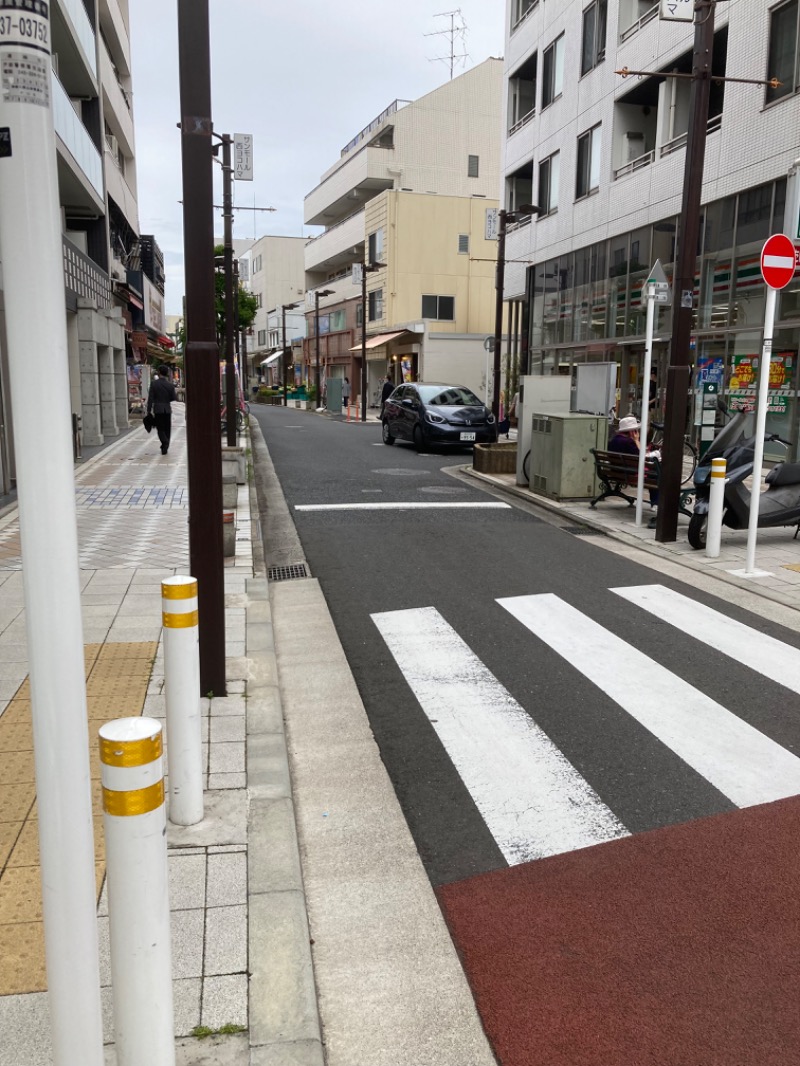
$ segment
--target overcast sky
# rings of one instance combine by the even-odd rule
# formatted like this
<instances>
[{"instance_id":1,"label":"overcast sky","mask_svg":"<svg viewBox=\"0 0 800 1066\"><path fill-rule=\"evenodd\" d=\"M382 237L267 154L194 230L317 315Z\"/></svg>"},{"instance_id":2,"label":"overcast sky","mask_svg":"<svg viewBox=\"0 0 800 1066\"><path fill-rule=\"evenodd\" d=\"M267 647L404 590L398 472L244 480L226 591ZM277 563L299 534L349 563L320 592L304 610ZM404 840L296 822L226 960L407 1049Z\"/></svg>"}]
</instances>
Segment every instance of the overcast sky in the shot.
<instances>
[{"instance_id":1,"label":"overcast sky","mask_svg":"<svg viewBox=\"0 0 800 1066\"><path fill-rule=\"evenodd\" d=\"M451 28L450 18L435 15L453 10L440 0L339 0L334 4L311 0L300 3L279 3L274 0L210 0L213 122L217 132L253 133L255 181L235 184L236 204L276 208L275 214L255 213L243 211L235 215L234 238L250 238L267 234L300 235L318 232L303 225L303 198L338 157L342 148L394 99L416 99L449 79L449 62L431 61L450 54L449 37L424 35ZM177 11L175 0L132 0L130 7L140 232L154 234L165 255L167 278L167 313L180 314L183 291L183 254L180 159ZM455 52L468 52L468 59L456 63L456 73L502 53L505 0L463 0L461 10L467 30L465 43L456 42ZM215 165L216 203L221 203L219 170ZM216 233L222 233L221 215L217 212Z\"/></svg>"}]
</instances>

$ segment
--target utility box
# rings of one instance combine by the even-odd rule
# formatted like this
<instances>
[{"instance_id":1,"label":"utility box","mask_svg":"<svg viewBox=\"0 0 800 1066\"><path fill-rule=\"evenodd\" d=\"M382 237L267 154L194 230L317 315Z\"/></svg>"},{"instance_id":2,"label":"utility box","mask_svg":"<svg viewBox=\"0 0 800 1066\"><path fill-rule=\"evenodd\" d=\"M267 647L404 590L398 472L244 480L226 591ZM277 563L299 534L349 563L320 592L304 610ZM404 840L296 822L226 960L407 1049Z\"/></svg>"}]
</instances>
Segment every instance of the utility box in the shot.
<instances>
[{"instance_id":1,"label":"utility box","mask_svg":"<svg viewBox=\"0 0 800 1066\"><path fill-rule=\"evenodd\" d=\"M604 450L607 444L608 420L604 417L572 413L559 414L537 413L532 416L531 433L530 490L556 500L569 499L594 498L598 492L592 448Z\"/></svg>"}]
</instances>

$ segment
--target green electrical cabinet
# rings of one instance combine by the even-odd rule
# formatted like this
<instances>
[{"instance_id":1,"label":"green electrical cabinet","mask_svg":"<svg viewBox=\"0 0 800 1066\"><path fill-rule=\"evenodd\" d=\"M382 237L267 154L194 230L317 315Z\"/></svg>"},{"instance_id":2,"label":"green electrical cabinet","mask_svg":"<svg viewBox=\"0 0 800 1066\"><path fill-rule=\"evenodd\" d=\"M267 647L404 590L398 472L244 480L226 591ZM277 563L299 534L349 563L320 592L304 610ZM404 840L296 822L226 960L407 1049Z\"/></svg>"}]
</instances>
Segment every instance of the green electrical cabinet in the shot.
<instances>
[{"instance_id":1,"label":"green electrical cabinet","mask_svg":"<svg viewBox=\"0 0 800 1066\"><path fill-rule=\"evenodd\" d=\"M561 414L533 414L532 419L530 475L530 489L535 492L557 500L591 498L598 494L593 455L590 449L605 449L607 445L608 421L604 416L565 413Z\"/></svg>"}]
</instances>

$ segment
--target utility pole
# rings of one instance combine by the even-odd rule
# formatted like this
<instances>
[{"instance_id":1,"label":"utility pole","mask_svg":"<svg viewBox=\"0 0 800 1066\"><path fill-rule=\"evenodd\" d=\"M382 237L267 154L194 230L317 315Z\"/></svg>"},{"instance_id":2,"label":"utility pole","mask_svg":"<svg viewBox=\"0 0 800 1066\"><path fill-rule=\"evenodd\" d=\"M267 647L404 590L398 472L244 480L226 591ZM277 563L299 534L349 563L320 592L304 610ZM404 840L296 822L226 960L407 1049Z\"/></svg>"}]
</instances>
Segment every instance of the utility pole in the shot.
<instances>
[{"instance_id":1,"label":"utility pole","mask_svg":"<svg viewBox=\"0 0 800 1066\"><path fill-rule=\"evenodd\" d=\"M233 259L234 315L234 342L235 360L238 367L239 379L241 387L244 393L246 381L246 368L243 367L240 348L240 326L239 303L239 259Z\"/></svg>"},{"instance_id":2,"label":"utility pole","mask_svg":"<svg viewBox=\"0 0 800 1066\"><path fill-rule=\"evenodd\" d=\"M673 290L674 294L671 346L666 390L664 437L655 540L673 543L676 539L682 469L682 451L687 418L691 373L690 340L693 318L695 273L700 223L701 195L708 121L712 66L715 0L696 0L690 118L686 151L681 215Z\"/></svg>"},{"instance_id":3,"label":"utility pole","mask_svg":"<svg viewBox=\"0 0 800 1066\"><path fill-rule=\"evenodd\" d=\"M297 307L298 303L281 304L282 322L282 371L283 393L283 406L288 407L288 397L287 393L288 385L287 341L286 334L286 311Z\"/></svg>"},{"instance_id":4,"label":"utility pole","mask_svg":"<svg viewBox=\"0 0 800 1066\"><path fill-rule=\"evenodd\" d=\"M224 252L225 310L225 364L226 442L229 447L235 446L237 441L237 430L236 423L237 407L234 348L234 295L232 226L233 220L232 197L233 171L231 155L232 137L228 134L223 134L221 139L222 157L223 191Z\"/></svg>"},{"instance_id":5,"label":"utility pole","mask_svg":"<svg viewBox=\"0 0 800 1066\"><path fill-rule=\"evenodd\" d=\"M361 421L366 423L367 417L367 390L368 386L367 371L366 344L367 302L367 273L377 271L385 267L385 263L372 262L367 264L366 259L361 265L362 307L361 365L360 383L362 404Z\"/></svg>"},{"instance_id":6,"label":"utility pole","mask_svg":"<svg viewBox=\"0 0 800 1066\"><path fill-rule=\"evenodd\" d=\"M184 250L186 289L186 344L184 360L187 396L187 421L190 567L198 585L200 676L201 692L226 696L224 570L222 516L222 466L219 424L219 351L216 338L214 277L212 139L209 17L208 0L178 0L179 58L183 191Z\"/></svg>"},{"instance_id":7,"label":"utility pole","mask_svg":"<svg viewBox=\"0 0 800 1066\"><path fill-rule=\"evenodd\" d=\"M530 204L523 204L512 213L501 208L498 212L498 244L496 274L496 296L493 362L492 412L499 422L500 416L501 347L502 339L505 256L507 225L518 221L522 218L539 213L539 206Z\"/></svg>"},{"instance_id":8,"label":"utility pole","mask_svg":"<svg viewBox=\"0 0 800 1066\"><path fill-rule=\"evenodd\" d=\"M63 250L51 84L51 24L46 3L20 5L0 0L0 68L3 74L0 107L0 255L6 267L4 277L10 395L16 453L28 659L30 664L33 737L46 966L53 1066L101 1066L104 1061L99 972L90 768L71 419L68 349L64 299ZM35 417L31 411L31 352L48 387L37 391Z\"/></svg>"},{"instance_id":9,"label":"utility pole","mask_svg":"<svg viewBox=\"0 0 800 1066\"><path fill-rule=\"evenodd\" d=\"M321 401L320 346L319 311L319 304L320 298L334 294L334 290L326 289L315 291L315 400L317 408L321 406Z\"/></svg>"}]
</instances>

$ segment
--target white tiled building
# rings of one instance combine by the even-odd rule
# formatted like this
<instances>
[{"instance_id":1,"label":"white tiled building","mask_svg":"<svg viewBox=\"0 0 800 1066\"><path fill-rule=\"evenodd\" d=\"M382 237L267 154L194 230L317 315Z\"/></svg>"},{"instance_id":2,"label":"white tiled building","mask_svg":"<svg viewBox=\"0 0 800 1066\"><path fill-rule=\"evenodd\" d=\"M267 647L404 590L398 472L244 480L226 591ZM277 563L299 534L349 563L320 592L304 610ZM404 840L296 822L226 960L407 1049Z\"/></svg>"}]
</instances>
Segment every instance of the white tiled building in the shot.
<instances>
[{"instance_id":1,"label":"white tiled building","mask_svg":"<svg viewBox=\"0 0 800 1066\"><path fill-rule=\"evenodd\" d=\"M645 315L640 292L650 266L659 257L670 277L680 216L689 110L690 79L664 77L668 73L691 73L694 30L692 24L661 21L657 4L642 0L509 0L507 5L504 194L508 209L529 201L539 206L542 214L509 229L505 297L523 305L523 355L527 340L532 373L566 373L583 360L618 362L621 414L638 405ZM713 82L702 198L701 249L697 271L693 349L697 381L716 380L728 387L739 363L759 350L765 298L757 261L765 237L785 227L788 173L800 154L800 14L798 0L728 0L715 6L714 75L753 79L780 78L781 87ZM796 421L800 327L800 280L781 296L774 352L783 354L785 380L772 414L776 428ZM657 327L656 359L662 384L671 326L670 312L662 310ZM649 73L625 78L614 72L623 68Z\"/></svg>"}]
</instances>

